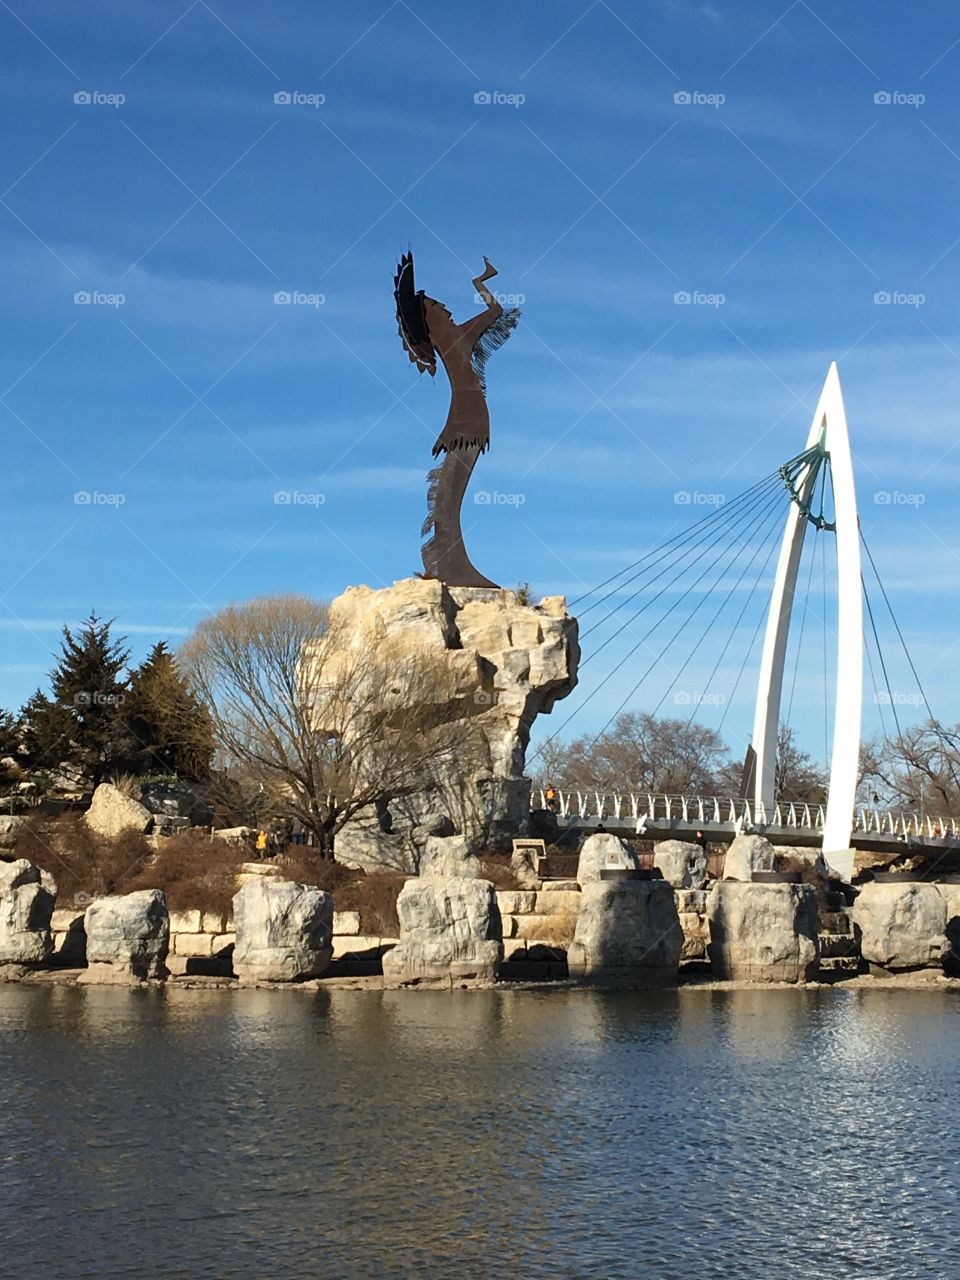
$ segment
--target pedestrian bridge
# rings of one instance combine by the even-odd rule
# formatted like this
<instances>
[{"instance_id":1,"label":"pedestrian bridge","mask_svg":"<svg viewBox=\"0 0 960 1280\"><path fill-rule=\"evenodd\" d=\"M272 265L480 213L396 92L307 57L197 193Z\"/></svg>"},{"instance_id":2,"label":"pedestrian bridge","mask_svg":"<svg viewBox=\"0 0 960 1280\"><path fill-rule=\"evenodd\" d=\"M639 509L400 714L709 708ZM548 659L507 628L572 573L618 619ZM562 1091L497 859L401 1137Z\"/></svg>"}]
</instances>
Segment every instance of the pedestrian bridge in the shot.
<instances>
[{"instance_id":1,"label":"pedestrian bridge","mask_svg":"<svg viewBox=\"0 0 960 1280\"><path fill-rule=\"evenodd\" d=\"M655 794L625 789L608 791L578 785L553 787L555 797L549 805L546 784L534 787L533 806L554 811L560 829L596 830L598 824L618 835L656 839L691 837L700 831L711 842L730 842L738 833L761 833L776 844L816 847L822 846L827 807L799 802L783 802L768 806L751 799L723 797ZM960 848L960 822L956 819L894 809L859 808L854 812L849 848L893 853L904 848Z\"/></svg>"}]
</instances>

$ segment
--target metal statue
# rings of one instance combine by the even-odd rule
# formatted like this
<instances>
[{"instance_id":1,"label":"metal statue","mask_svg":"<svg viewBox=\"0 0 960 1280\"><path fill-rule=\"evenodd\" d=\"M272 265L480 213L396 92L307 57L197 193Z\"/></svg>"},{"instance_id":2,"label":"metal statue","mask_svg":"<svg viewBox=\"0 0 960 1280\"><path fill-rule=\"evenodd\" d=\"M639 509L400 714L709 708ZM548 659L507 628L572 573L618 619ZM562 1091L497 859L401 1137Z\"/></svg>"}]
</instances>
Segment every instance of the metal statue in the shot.
<instances>
[{"instance_id":1,"label":"metal statue","mask_svg":"<svg viewBox=\"0 0 960 1280\"><path fill-rule=\"evenodd\" d=\"M487 358L508 339L519 318L519 309L505 310L485 284L498 273L485 256L483 273L472 281L475 289L487 306L482 313L458 325L449 311L442 303L415 289L413 254L402 255L395 278L395 293L399 331L410 360L420 371L435 375L438 355L450 382L451 398L446 423L433 448L434 459L443 454L443 459L428 475L428 513L421 532L424 537L430 534L421 551L426 576L453 586L497 587L474 567L466 552L461 527L461 505L477 459L489 446L489 416L486 402L484 370Z\"/></svg>"}]
</instances>

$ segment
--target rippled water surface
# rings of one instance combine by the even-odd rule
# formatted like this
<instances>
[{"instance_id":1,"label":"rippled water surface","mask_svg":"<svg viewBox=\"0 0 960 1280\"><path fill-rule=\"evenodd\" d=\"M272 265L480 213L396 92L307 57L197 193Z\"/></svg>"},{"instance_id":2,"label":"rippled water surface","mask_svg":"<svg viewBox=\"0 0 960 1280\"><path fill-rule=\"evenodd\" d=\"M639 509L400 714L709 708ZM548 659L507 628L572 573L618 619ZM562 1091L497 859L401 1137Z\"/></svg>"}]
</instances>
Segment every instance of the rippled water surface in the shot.
<instances>
[{"instance_id":1,"label":"rippled water surface","mask_svg":"<svg viewBox=\"0 0 960 1280\"><path fill-rule=\"evenodd\" d=\"M76 1277L456 1277L764 1277L955 1277L960 1274L957 1141L959 1004L950 994L897 991L599 993L164 992L0 987L0 1268L9 1276Z\"/></svg>"}]
</instances>

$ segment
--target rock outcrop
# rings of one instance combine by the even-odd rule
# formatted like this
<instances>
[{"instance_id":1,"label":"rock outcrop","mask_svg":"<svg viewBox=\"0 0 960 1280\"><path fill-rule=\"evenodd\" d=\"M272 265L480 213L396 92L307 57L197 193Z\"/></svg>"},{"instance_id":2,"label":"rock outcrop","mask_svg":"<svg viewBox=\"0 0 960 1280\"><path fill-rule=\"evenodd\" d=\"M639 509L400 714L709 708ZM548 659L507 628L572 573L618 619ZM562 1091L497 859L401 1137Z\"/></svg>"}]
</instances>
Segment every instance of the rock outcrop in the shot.
<instances>
[{"instance_id":1,"label":"rock outcrop","mask_svg":"<svg viewBox=\"0 0 960 1280\"><path fill-rule=\"evenodd\" d=\"M398 897L397 910L400 926L399 944L383 956L384 979L397 984L455 984L459 983L482 984L494 981L503 952L501 920L493 884L483 879L450 877L430 877L409 879Z\"/></svg>"},{"instance_id":2,"label":"rock outcrop","mask_svg":"<svg viewBox=\"0 0 960 1280\"><path fill-rule=\"evenodd\" d=\"M0 815L0 850L8 851L15 848L18 833L25 820L21 815Z\"/></svg>"},{"instance_id":3,"label":"rock outcrop","mask_svg":"<svg viewBox=\"0 0 960 1280\"><path fill-rule=\"evenodd\" d=\"M233 961L234 971L242 982L288 982L321 976L329 966L332 956L333 896L317 888L271 877L255 877L246 882L233 899L235 934Z\"/></svg>"},{"instance_id":4,"label":"rock outcrop","mask_svg":"<svg viewBox=\"0 0 960 1280\"><path fill-rule=\"evenodd\" d=\"M737 836L729 845L724 861L722 879L728 881L750 882L754 871L769 872L776 870L776 855L773 845L763 836L751 834Z\"/></svg>"},{"instance_id":5,"label":"rock outcrop","mask_svg":"<svg viewBox=\"0 0 960 1280\"><path fill-rule=\"evenodd\" d=\"M84 921L88 967L82 979L87 982L125 983L162 977L165 973L165 965L169 944L169 915L163 891L154 889L97 898L87 909Z\"/></svg>"},{"instance_id":6,"label":"rock outcrop","mask_svg":"<svg viewBox=\"0 0 960 1280\"><path fill-rule=\"evenodd\" d=\"M547 597L535 606L519 603L515 592L501 589L449 587L435 580L407 579L379 591L365 586L350 588L331 605L331 624L362 652L377 652L384 644L430 662L442 676L443 705L430 704L434 721L457 726L458 750L429 766L421 790L391 799L387 807L348 824L337 839L337 859L371 870L385 866L414 871L429 835L464 834L473 849L488 847L507 851L529 813L531 781L524 776L525 755L535 717L546 713L575 687L579 657L577 626L561 597Z\"/></svg>"},{"instance_id":7,"label":"rock outcrop","mask_svg":"<svg viewBox=\"0 0 960 1280\"><path fill-rule=\"evenodd\" d=\"M609 985L662 986L676 982L683 939L673 889L663 880L644 881L624 879L612 881L589 880L583 888L573 941L567 953L569 973L572 978Z\"/></svg>"},{"instance_id":8,"label":"rock outcrop","mask_svg":"<svg viewBox=\"0 0 960 1280\"><path fill-rule=\"evenodd\" d=\"M714 976L721 979L734 979L755 982L800 982L814 980L819 964L818 905L815 891L809 885L752 883L724 880L715 884L708 898L707 909L710 931L709 953Z\"/></svg>"},{"instance_id":9,"label":"rock outcrop","mask_svg":"<svg viewBox=\"0 0 960 1280\"><path fill-rule=\"evenodd\" d=\"M707 882L707 857L705 851L698 844L675 840L666 840L654 845L654 866L668 883L678 889L703 889Z\"/></svg>"},{"instance_id":10,"label":"rock outcrop","mask_svg":"<svg viewBox=\"0 0 960 1280\"><path fill-rule=\"evenodd\" d=\"M153 822L153 816L149 809L138 801L126 795L110 783L101 783L94 791L90 806L85 815L86 822L95 833L107 838L113 838L128 832L146 833Z\"/></svg>"},{"instance_id":11,"label":"rock outcrop","mask_svg":"<svg viewBox=\"0 0 960 1280\"><path fill-rule=\"evenodd\" d=\"M638 870L640 865L638 856L631 846L612 833L603 832L593 834L585 839L580 849L577 872L577 881L581 888L588 884L600 881L602 870Z\"/></svg>"},{"instance_id":12,"label":"rock outcrop","mask_svg":"<svg viewBox=\"0 0 960 1280\"><path fill-rule=\"evenodd\" d=\"M51 876L25 859L20 859L11 863L0 862L0 965L33 965L41 963L52 952L53 944L50 926L56 895L56 888Z\"/></svg>"},{"instance_id":13,"label":"rock outcrop","mask_svg":"<svg viewBox=\"0 0 960 1280\"><path fill-rule=\"evenodd\" d=\"M451 877L476 878L479 874L479 862L476 855L472 853L464 836L429 836L426 841L426 847L421 857L419 873L421 877Z\"/></svg>"},{"instance_id":14,"label":"rock outcrop","mask_svg":"<svg viewBox=\"0 0 960 1280\"><path fill-rule=\"evenodd\" d=\"M154 782L142 786L140 799L145 808L155 815L158 825L175 820L184 820L184 825L210 826L214 819L214 809L205 793L198 785L185 782L166 783Z\"/></svg>"},{"instance_id":15,"label":"rock outcrop","mask_svg":"<svg viewBox=\"0 0 960 1280\"><path fill-rule=\"evenodd\" d=\"M879 883L874 881L862 886L850 914L860 938L861 956L870 964L891 970L898 970L940 966L944 953L949 951L947 940L948 909L946 900L936 885L906 881L902 883Z\"/></svg>"}]
</instances>

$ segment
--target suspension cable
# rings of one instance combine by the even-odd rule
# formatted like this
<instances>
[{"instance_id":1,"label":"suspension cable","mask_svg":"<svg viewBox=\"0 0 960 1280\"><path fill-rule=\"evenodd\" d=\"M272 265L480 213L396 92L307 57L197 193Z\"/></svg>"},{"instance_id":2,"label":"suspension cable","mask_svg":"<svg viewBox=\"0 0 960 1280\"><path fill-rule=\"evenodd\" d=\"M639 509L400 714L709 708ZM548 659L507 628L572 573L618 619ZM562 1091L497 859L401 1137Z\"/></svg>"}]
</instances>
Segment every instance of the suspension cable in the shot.
<instances>
[{"instance_id":1,"label":"suspension cable","mask_svg":"<svg viewBox=\"0 0 960 1280\"><path fill-rule=\"evenodd\" d=\"M701 629L699 638L655 707L651 713L656 716L667 697L702 645L723 611L740 587L747 573L757 559L774 529L779 523L779 509L774 514L774 519L763 532L751 557L741 571L739 576L724 598L720 605L705 627ZM764 565L768 563L775 541L768 550ZM764 566L760 566L762 575Z\"/></svg>"},{"instance_id":2,"label":"suspension cable","mask_svg":"<svg viewBox=\"0 0 960 1280\"><path fill-rule=\"evenodd\" d=\"M710 512L692 525L643 555L635 561L569 602L570 608L604 588L660 552L665 550L675 543L681 544L693 536L702 525L733 512L740 503L762 488L779 479L779 472L765 477L727 503ZM603 600L599 600L579 612L582 617ZM610 592L604 599L616 592Z\"/></svg>"},{"instance_id":3,"label":"suspension cable","mask_svg":"<svg viewBox=\"0 0 960 1280\"><path fill-rule=\"evenodd\" d=\"M596 688L590 696L594 696L622 667L636 651L644 641L693 591L722 556L722 553L695 581L645 635L633 647ZM656 665L663 657L687 623L685 621L681 626L670 638L641 677L592 741L595 742L613 722L640 687ZM753 533L757 523L761 522L769 515L771 507L779 504L780 494L778 493L748 532L748 536ZM735 549L735 555L741 551L739 543ZM728 570L724 567L721 571L721 576Z\"/></svg>"}]
</instances>

